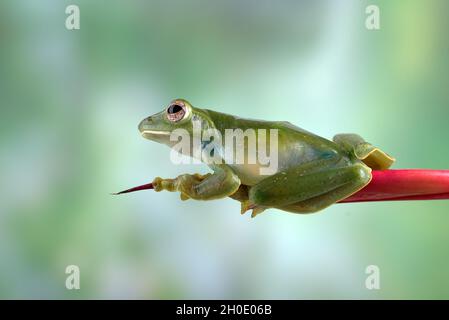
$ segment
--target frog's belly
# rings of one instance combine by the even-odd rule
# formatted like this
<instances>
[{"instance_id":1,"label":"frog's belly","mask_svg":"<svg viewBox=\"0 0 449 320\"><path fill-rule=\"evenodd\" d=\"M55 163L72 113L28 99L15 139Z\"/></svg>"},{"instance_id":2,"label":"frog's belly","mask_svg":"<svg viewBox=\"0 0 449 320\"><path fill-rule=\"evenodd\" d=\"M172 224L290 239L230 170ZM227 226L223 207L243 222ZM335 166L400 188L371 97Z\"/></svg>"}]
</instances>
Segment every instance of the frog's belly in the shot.
<instances>
[{"instance_id":1,"label":"frog's belly","mask_svg":"<svg viewBox=\"0 0 449 320\"><path fill-rule=\"evenodd\" d=\"M261 175L259 170L263 167L262 166L258 164L243 164L239 165L230 165L230 166L239 177L242 184L251 186L256 184L267 177L269 175Z\"/></svg>"},{"instance_id":2,"label":"frog's belly","mask_svg":"<svg viewBox=\"0 0 449 320\"><path fill-rule=\"evenodd\" d=\"M276 167L270 167L273 169L271 175L263 174L263 169L267 169L267 165L261 165L260 163L254 164L228 164L239 177L242 184L252 186L263 180L269 176L307 162L315 160L321 157L322 153L303 145L300 147L291 148L286 152L280 152Z\"/></svg>"},{"instance_id":3,"label":"frog's belly","mask_svg":"<svg viewBox=\"0 0 449 320\"><path fill-rule=\"evenodd\" d=\"M271 166L271 174L265 174L267 167L266 165L254 164L235 164L229 165L233 170L239 177L242 184L252 186L263 180L271 175L275 174L282 171L300 164L307 159L303 158L298 158L294 159L290 159L290 161L282 161L283 159L278 163L276 168Z\"/></svg>"}]
</instances>

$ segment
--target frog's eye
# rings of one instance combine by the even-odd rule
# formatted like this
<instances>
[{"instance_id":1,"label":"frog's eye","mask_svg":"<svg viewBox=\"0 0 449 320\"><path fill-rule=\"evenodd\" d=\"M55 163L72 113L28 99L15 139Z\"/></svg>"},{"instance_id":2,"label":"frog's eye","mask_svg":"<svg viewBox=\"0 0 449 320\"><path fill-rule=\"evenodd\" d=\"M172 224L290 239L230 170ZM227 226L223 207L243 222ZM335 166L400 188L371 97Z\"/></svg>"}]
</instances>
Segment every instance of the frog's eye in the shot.
<instances>
[{"instance_id":1,"label":"frog's eye","mask_svg":"<svg viewBox=\"0 0 449 320\"><path fill-rule=\"evenodd\" d=\"M166 111L168 120L175 122L182 120L186 114L186 108L183 103L175 102L171 104L170 105Z\"/></svg>"}]
</instances>

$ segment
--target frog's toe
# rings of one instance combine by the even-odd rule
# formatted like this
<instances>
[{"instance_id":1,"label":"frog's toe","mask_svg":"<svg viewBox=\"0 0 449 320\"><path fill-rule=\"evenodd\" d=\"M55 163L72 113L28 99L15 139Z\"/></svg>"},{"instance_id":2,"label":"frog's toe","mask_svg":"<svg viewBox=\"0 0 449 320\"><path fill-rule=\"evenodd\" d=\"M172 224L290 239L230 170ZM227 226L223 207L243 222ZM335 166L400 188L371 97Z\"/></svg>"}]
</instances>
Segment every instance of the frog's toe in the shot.
<instances>
[{"instance_id":1,"label":"frog's toe","mask_svg":"<svg viewBox=\"0 0 449 320\"><path fill-rule=\"evenodd\" d=\"M242 215L248 211L249 210L253 209L256 206L249 200L243 200L245 201L241 201L241 213Z\"/></svg>"},{"instance_id":2,"label":"frog's toe","mask_svg":"<svg viewBox=\"0 0 449 320\"><path fill-rule=\"evenodd\" d=\"M250 210L252 211L251 216L253 218L264 211L267 208L265 207L256 205L249 200L245 200L241 202L241 213L242 215L248 211Z\"/></svg>"},{"instance_id":3,"label":"frog's toe","mask_svg":"<svg viewBox=\"0 0 449 320\"><path fill-rule=\"evenodd\" d=\"M265 207L257 206L252 209L251 219L252 218L253 218L257 216L257 215L261 213L266 209Z\"/></svg>"},{"instance_id":4,"label":"frog's toe","mask_svg":"<svg viewBox=\"0 0 449 320\"><path fill-rule=\"evenodd\" d=\"M159 177L155 177L157 178L153 179L152 183L154 191L159 192L163 190L162 181L163 179Z\"/></svg>"},{"instance_id":5,"label":"frog's toe","mask_svg":"<svg viewBox=\"0 0 449 320\"><path fill-rule=\"evenodd\" d=\"M180 194L180 198L182 201L186 201L187 200L191 198L186 194L182 192Z\"/></svg>"}]
</instances>

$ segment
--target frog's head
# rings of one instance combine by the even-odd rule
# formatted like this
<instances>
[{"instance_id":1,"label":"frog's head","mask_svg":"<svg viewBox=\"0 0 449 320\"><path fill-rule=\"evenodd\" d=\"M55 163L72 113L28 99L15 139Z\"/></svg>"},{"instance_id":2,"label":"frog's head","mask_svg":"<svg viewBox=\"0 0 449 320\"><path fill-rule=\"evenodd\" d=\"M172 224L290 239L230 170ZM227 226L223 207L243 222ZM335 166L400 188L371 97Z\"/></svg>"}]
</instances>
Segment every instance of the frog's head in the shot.
<instances>
[{"instance_id":1,"label":"frog's head","mask_svg":"<svg viewBox=\"0 0 449 320\"><path fill-rule=\"evenodd\" d=\"M211 127L212 123L210 119L205 111L194 107L187 101L182 99L175 99L162 111L144 119L139 124L138 128L143 137L150 140L170 146L173 146L177 141L171 141L170 137L173 131L177 129L184 129L192 138L193 136L194 121L201 125L201 130Z\"/></svg>"}]
</instances>

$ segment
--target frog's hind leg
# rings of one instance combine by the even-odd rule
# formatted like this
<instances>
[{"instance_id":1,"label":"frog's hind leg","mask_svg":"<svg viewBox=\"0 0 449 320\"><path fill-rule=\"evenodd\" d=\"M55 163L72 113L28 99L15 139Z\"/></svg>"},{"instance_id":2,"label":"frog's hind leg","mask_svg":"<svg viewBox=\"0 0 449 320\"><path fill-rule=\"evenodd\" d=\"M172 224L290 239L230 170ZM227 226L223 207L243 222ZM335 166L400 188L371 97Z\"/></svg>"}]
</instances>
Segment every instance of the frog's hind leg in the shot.
<instances>
[{"instance_id":1,"label":"frog's hind leg","mask_svg":"<svg viewBox=\"0 0 449 320\"><path fill-rule=\"evenodd\" d=\"M333 137L333 141L338 144L351 154L371 168L375 170L383 170L387 169L394 163L395 159L376 147L367 142L357 134L339 134Z\"/></svg>"},{"instance_id":2,"label":"frog's hind leg","mask_svg":"<svg viewBox=\"0 0 449 320\"><path fill-rule=\"evenodd\" d=\"M355 184L348 183L324 194L305 200L289 205L282 207L278 207L278 209L294 213L299 213L304 214L313 213L322 210L331 205L355 193L361 189L370 182L371 174L368 180L366 177L360 180Z\"/></svg>"},{"instance_id":3,"label":"frog's hind leg","mask_svg":"<svg viewBox=\"0 0 449 320\"><path fill-rule=\"evenodd\" d=\"M334 203L351 195L361 189L371 181L371 169L362 163L357 163L352 165L309 172L301 170L298 173L293 170L289 170L282 172L263 180L249 190L249 198L250 202L257 206L266 207L272 207L287 211L299 213L309 213L318 211L327 207Z\"/></svg>"}]
</instances>

